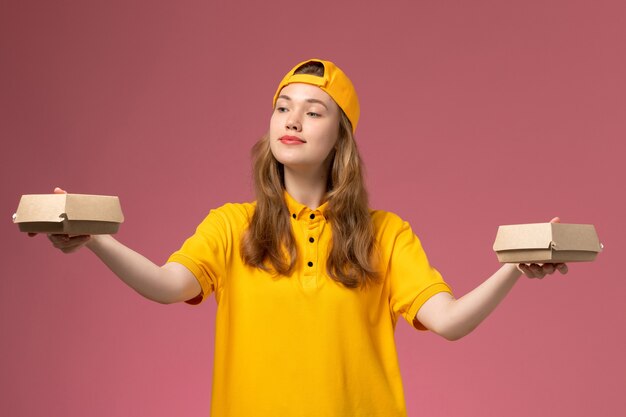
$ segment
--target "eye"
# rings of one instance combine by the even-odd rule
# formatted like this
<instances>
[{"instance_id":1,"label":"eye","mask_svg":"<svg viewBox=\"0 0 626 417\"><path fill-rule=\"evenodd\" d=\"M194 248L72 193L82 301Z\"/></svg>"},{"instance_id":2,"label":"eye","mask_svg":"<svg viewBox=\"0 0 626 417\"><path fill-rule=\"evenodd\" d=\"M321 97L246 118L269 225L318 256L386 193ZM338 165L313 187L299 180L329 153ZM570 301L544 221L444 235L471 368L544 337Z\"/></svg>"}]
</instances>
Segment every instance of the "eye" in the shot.
<instances>
[{"instance_id":1,"label":"eye","mask_svg":"<svg viewBox=\"0 0 626 417\"><path fill-rule=\"evenodd\" d=\"M308 115L315 118L321 117L321 114L314 112L308 112L307 115Z\"/></svg>"},{"instance_id":2,"label":"eye","mask_svg":"<svg viewBox=\"0 0 626 417\"><path fill-rule=\"evenodd\" d=\"M276 106L276 111L280 113L283 113L287 111L287 108L279 106L277 108Z\"/></svg>"}]
</instances>

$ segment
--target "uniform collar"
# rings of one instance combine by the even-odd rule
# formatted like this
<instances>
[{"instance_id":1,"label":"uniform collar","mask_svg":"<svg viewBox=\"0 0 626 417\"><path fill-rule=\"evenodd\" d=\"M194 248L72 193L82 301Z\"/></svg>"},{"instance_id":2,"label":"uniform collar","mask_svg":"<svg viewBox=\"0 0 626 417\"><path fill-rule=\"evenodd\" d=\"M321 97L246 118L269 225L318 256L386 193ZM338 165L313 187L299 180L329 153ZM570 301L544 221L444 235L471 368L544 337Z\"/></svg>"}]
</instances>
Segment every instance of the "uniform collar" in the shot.
<instances>
[{"instance_id":1,"label":"uniform collar","mask_svg":"<svg viewBox=\"0 0 626 417\"><path fill-rule=\"evenodd\" d=\"M329 205L328 201L325 202L316 209L312 209L305 205L300 203L293 198L287 191L284 191L284 198L291 217L297 219L301 218L303 216L310 216L311 213L323 216Z\"/></svg>"}]
</instances>

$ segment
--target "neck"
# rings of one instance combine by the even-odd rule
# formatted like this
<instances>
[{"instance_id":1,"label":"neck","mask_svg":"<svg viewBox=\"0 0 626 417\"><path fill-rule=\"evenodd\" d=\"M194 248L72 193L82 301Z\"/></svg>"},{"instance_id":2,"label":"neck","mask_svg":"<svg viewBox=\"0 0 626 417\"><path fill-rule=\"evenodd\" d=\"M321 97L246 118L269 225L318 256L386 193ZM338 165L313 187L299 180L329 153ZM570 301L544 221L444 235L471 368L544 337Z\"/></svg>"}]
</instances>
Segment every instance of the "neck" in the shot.
<instances>
[{"instance_id":1,"label":"neck","mask_svg":"<svg viewBox=\"0 0 626 417\"><path fill-rule=\"evenodd\" d=\"M295 170L285 166L284 169L284 180L286 190L292 198L310 208L315 209L319 207L323 202L324 197L327 191L328 175L328 170L324 169L314 172L304 172Z\"/></svg>"}]
</instances>

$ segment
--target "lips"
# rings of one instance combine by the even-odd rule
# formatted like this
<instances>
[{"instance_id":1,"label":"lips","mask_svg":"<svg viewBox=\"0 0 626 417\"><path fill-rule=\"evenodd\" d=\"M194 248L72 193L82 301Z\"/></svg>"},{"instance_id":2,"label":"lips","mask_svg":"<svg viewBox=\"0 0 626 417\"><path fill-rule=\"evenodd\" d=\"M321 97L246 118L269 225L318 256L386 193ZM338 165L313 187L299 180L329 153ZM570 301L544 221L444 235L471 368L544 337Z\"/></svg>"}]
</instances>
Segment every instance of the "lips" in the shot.
<instances>
[{"instance_id":1,"label":"lips","mask_svg":"<svg viewBox=\"0 0 626 417\"><path fill-rule=\"evenodd\" d=\"M306 141L302 139L295 136L290 136L286 135L280 138L279 137L279 141L284 144L301 144L306 143Z\"/></svg>"}]
</instances>

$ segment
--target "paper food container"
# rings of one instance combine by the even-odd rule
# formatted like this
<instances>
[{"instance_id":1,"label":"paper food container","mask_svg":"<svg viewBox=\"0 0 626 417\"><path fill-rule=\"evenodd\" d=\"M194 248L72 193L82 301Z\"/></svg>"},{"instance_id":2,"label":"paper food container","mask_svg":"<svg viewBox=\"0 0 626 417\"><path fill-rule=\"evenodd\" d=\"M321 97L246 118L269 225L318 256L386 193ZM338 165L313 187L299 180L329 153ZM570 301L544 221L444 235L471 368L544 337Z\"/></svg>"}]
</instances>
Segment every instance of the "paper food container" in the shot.
<instances>
[{"instance_id":1,"label":"paper food container","mask_svg":"<svg viewBox=\"0 0 626 417\"><path fill-rule=\"evenodd\" d=\"M124 220L119 200L117 196L86 195L80 194L39 194L35 195L22 195L17 210L13 217L13 222L17 224L22 232L80 235L95 234L113 234L117 232L120 224Z\"/></svg>"},{"instance_id":2,"label":"paper food container","mask_svg":"<svg viewBox=\"0 0 626 417\"><path fill-rule=\"evenodd\" d=\"M502 263L557 263L593 261L602 249L594 225L551 223L539 223L535 224L507 225L499 227L493 248L497 254L498 260Z\"/></svg>"}]
</instances>

